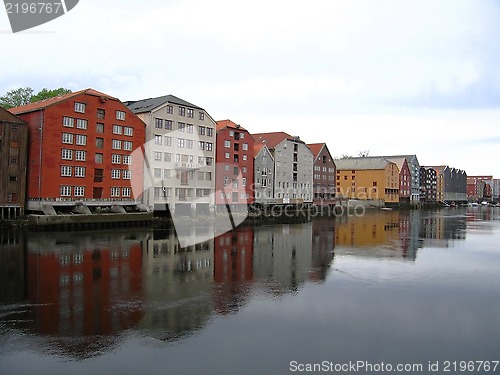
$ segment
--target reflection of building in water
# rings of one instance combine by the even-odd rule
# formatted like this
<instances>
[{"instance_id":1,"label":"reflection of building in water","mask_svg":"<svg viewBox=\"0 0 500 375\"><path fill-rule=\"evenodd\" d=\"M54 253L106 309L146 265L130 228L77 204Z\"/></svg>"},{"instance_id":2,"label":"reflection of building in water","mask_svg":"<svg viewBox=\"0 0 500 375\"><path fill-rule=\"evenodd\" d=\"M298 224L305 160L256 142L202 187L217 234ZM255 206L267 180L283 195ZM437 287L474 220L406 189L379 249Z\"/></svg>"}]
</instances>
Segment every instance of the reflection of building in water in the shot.
<instances>
[{"instance_id":1,"label":"reflection of building in water","mask_svg":"<svg viewBox=\"0 0 500 375\"><path fill-rule=\"evenodd\" d=\"M143 282L145 296L147 303L144 307L144 315L140 325L142 329L150 331L151 336L168 341L179 339L199 329L205 325L212 313L212 297L211 292L213 276L213 270L214 242L211 240L184 248L180 247L177 239L173 232L155 232L154 238L148 241L143 257ZM198 234L203 238L206 234L204 228L193 228L194 235Z\"/></svg>"},{"instance_id":2,"label":"reflection of building in water","mask_svg":"<svg viewBox=\"0 0 500 375\"><path fill-rule=\"evenodd\" d=\"M329 218L317 218L312 221L312 265L309 277L311 281L320 282L325 281L334 257L335 239L335 228L334 221Z\"/></svg>"},{"instance_id":3,"label":"reflection of building in water","mask_svg":"<svg viewBox=\"0 0 500 375\"><path fill-rule=\"evenodd\" d=\"M419 236L423 241L423 247L448 247L452 246L454 240L464 240L466 237L467 217L466 219L465 211L457 209L444 209L446 210L434 211L428 214L423 213L421 220L421 228Z\"/></svg>"},{"instance_id":4,"label":"reflection of building in water","mask_svg":"<svg viewBox=\"0 0 500 375\"><path fill-rule=\"evenodd\" d=\"M312 223L305 223L301 224L290 224L260 227L255 227L254 238L254 256L253 263L254 277L257 279L267 280L272 291L279 294L291 291L297 291L299 286L308 280L312 259Z\"/></svg>"},{"instance_id":5,"label":"reflection of building in water","mask_svg":"<svg viewBox=\"0 0 500 375\"><path fill-rule=\"evenodd\" d=\"M3 285L0 289L0 303L11 303L20 302L25 300L25 265L24 238L20 233L12 231L0 231L0 285Z\"/></svg>"},{"instance_id":6,"label":"reflection of building in water","mask_svg":"<svg viewBox=\"0 0 500 375\"><path fill-rule=\"evenodd\" d=\"M33 324L31 328L44 335L71 336L109 335L134 326L139 320L142 314L136 305L142 300L142 284L141 265L142 241L138 236L120 232L101 233L98 238L88 233L41 233L28 235L28 300L36 305L33 309Z\"/></svg>"},{"instance_id":7,"label":"reflection of building in water","mask_svg":"<svg viewBox=\"0 0 500 375\"><path fill-rule=\"evenodd\" d=\"M246 303L251 283L253 279L253 258L254 236L254 227L250 226L243 226L214 238L214 279L216 286L214 297L215 308L218 313L225 314L238 311L240 307Z\"/></svg>"},{"instance_id":8,"label":"reflection of building in water","mask_svg":"<svg viewBox=\"0 0 500 375\"><path fill-rule=\"evenodd\" d=\"M339 218L335 228L336 250L336 254L344 253L346 250L354 255L380 257L401 258L411 260L415 260L416 254L418 247L418 241L412 229L414 224L411 218L408 214L402 214L398 211L382 212L374 211L376 212L368 212L362 216L343 216Z\"/></svg>"}]
</instances>

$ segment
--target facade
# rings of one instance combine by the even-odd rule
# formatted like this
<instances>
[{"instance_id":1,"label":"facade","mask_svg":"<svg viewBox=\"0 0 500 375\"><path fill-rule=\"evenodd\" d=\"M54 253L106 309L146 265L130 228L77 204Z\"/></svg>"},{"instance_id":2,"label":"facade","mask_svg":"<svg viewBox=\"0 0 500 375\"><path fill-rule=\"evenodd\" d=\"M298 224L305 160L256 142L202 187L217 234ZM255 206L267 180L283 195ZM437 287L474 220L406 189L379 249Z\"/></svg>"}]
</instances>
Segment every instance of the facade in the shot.
<instances>
[{"instance_id":1,"label":"facade","mask_svg":"<svg viewBox=\"0 0 500 375\"><path fill-rule=\"evenodd\" d=\"M312 203L313 197L313 163L314 155L307 145L297 137L293 137L286 133L282 132L274 133L261 133L253 135L255 140L256 144L265 144L271 152L275 162L274 189L274 201L277 203L291 204Z\"/></svg>"},{"instance_id":2,"label":"facade","mask_svg":"<svg viewBox=\"0 0 500 375\"><path fill-rule=\"evenodd\" d=\"M419 198L420 190L420 165L418 159L416 155L398 155L394 156L381 156L387 159L394 162L396 159L405 158L408 164L410 170L411 176L411 201L416 203L420 201L420 196Z\"/></svg>"},{"instance_id":3,"label":"facade","mask_svg":"<svg viewBox=\"0 0 500 375\"><path fill-rule=\"evenodd\" d=\"M253 203L253 193L252 188L254 181L254 164L253 160L254 140L250 133L242 127L229 120L217 121L216 144L216 164L215 187L217 192L215 196L215 205L220 206L232 205L232 209L238 209L238 206L246 206Z\"/></svg>"},{"instance_id":4,"label":"facade","mask_svg":"<svg viewBox=\"0 0 500 375\"><path fill-rule=\"evenodd\" d=\"M432 168L420 167L420 202L436 202L437 194L437 176L436 171Z\"/></svg>"},{"instance_id":5,"label":"facade","mask_svg":"<svg viewBox=\"0 0 500 375\"><path fill-rule=\"evenodd\" d=\"M411 199L412 189L412 177L410 169L408 163L407 159L404 157L400 157L396 158L389 158L387 159L394 163L398 166L399 172L399 198L401 204L409 204Z\"/></svg>"},{"instance_id":6,"label":"facade","mask_svg":"<svg viewBox=\"0 0 500 375\"><path fill-rule=\"evenodd\" d=\"M467 195L469 200L476 201L480 200L493 201L494 197L494 181L493 176L467 176Z\"/></svg>"},{"instance_id":7,"label":"facade","mask_svg":"<svg viewBox=\"0 0 500 375\"><path fill-rule=\"evenodd\" d=\"M27 182L27 210L42 211L48 206L57 206L61 210L78 202L82 202L89 207L108 205L123 206L137 203L131 190L142 190L142 178L132 179L143 175L143 164L132 158L133 149L143 146L145 133L145 124L136 116L118 99L91 89L88 89L10 109L10 110L28 123L30 140Z\"/></svg>"},{"instance_id":8,"label":"facade","mask_svg":"<svg viewBox=\"0 0 500 375\"><path fill-rule=\"evenodd\" d=\"M143 203L155 211L169 211L178 215L185 215L190 216L193 212L206 213L212 209L214 204L215 186L216 123L203 108L199 107L172 95L168 95L160 97L126 102L128 108L146 123L146 141L144 149L144 159L146 163L144 178L145 189L142 198Z\"/></svg>"},{"instance_id":9,"label":"facade","mask_svg":"<svg viewBox=\"0 0 500 375\"><path fill-rule=\"evenodd\" d=\"M447 166L433 166L425 168L433 168L436 172L436 201L445 203L450 202L467 202L467 175L465 171Z\"/></svg>"},{"instance_id":10,"label":"facade","mask_svg":"<svg viewBox=\"0 0 500 375\"><path fill-rule=\"evenodd\" d=\"M313 177L313 204L322 206L335 204L336 188L336 169L335 164L326 144L327 143L319 143L315 144L307 144L314 156Z\"/></svg>"},{"instance_id":11,"label":"facade","mask_svg":"<svg viewBox=\"0 0 500 375\"><path fill-rule=\"evenodd\" d=\"M493 182L493 201L497 203L500 202L500 179L494 179Z\"/></svg>"},{"instance_id":12,"label":"facade","mask_svg":"<svg viewBox=\"0 0 500 375\"><path fill-rule=\"evenodd\" d=\"M254 197L254 203L261 204L269 204L274 202L274 187L275 165L274 157L268 147L263 143L254 143L254 183L253 187Z\"/></svg>"},{"instance_id":13,"label":"facade","mask_svg":"<svg viewBox=\"0 0 500 375\"><path fill-rule=\"evenodd\" d=\"M0 107L0 212L0 216L1 220L14 218L24 213L26 194L26 177L28 142L28 124L8 111Z\"/></svg>"},{"instance_id":14,"label":"facade","mask_svg":"<svg viewBox=\"0 0 500 375\"><path fill-rule=\"evenodd\" d=\"M337 170L336 182L337 194L338 198L344 198L366 200L382 201L386 203L395 204L399 203L399 170L396 164L384 158L376 157L361 157L359 158L337 159L335 163Z\"/></svg>"}]
</instances>

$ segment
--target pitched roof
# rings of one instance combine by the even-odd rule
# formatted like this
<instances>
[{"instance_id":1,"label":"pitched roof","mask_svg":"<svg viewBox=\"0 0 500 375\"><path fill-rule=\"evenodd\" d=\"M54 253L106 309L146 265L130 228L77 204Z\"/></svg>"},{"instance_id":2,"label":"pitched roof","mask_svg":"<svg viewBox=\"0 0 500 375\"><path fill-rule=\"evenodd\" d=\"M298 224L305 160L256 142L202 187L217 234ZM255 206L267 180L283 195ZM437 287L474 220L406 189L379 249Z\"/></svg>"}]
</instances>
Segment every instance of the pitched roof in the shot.
<instances>
[{"instance_id":1,"label":"pitched roof","mask_svg":"<svg viewBox=\"0 0 500 375\"><path fill-rule=\"evenodd\" d=\"M301 143L305 143L298 137L294 137L284 132L272 132L268 133L261 133L251 134L254 138L256 143L265 143L269 149L274 149L278 145L285 140L296 141Z\"/></svg>"},{"instance_id":2,"label":"pitched roof","mask_svg":"<svg viewBox=\"0 0 500 375\"><path fill-rule=\"evenodd\" d=\"M393 159L401 158L405 158L409 164L410 164L413 159L416 159L418 163L418 159L416 154L411 154L413 155L389 155L377 156L380 157L390 159L395 158Z\"/></svg>"},{"instance_id":3,"label":"pitched roof","mask_svg":"<svg viewBox=\"0 0 500 375\"><path fill-rule=\"evenodd\" d=\"M130 110L135 113L140 113L149 112L167 103L171 103L193 108L200 109L204 109L177 97L172 95L167 95L159 97L124 102Z\"/></svg>"},{"instance_id":4,"label":"pitched roof","mask_svg":"<svg viewBox=\"0 0 500 375\"><path fill-rule=\"evenodd\" d=\"M401 172L403 166L406 160L407 164L408 163L406 158L404 157L384 157L388 160L396 164Z\"/></svg>"},{"instance_id":5,"label":"pitched roof","mask_svg":"<svg viewBox=\"0 0 500 375\"><path fill-rule=\"evenodd\" d=\"M108 95L90 88L70 93L43 100L25 105L17 107L10 109L11 112L15 114L20 114L32 112L40 110L59 103L81 94L91 95L93 96L104 97L111 100L119 100L116 98Z\"/></svg>"},{"instance_id":6,"label":"pitched roof","mask_svg":"<svg viewBox=\"0 0 500 375\"><path fill-rule=\"evenodd\" d=\"M27 124L25 121L19 118L7 110L2 107L0 107L0 122L4 122L18 124Z\"/></svg>"},{"instance_id":7,"label":"pitched roof","mask_svg":"<svg viewBox=\"0 0 500 375\"><path fill-rule=\"evenodd\" d=\"M314 155L314 158L318 158L317 157L323 148L325 145L326 147L326 143L318 143L314 144L307 144L307 145L310 149Z\"/></svg>"},{"instance_id":8,"label":"pitched roof","mask_svg":"<svg viewBox=\"0 0 500 375\"><path fill-rule=\"evenodd\" d=\"M228 119L224 120L220 120L216 122L216 130L218 131L222 130L226 128L239 129L237 130L248 132L248 130L247 130L240 125L239 125Z\"/></svg>"},{"instance_id":9,"label":"pitched roof","mask_svg":"<svg viewBox=\"0 0 500 375\"><path fill-rule=\"evenodd\" d=\"M338 159L334 160L337 170L379 170L384 169L392 162L382 157L357 157L359 158Z\"/></svg>"}]
</instances>

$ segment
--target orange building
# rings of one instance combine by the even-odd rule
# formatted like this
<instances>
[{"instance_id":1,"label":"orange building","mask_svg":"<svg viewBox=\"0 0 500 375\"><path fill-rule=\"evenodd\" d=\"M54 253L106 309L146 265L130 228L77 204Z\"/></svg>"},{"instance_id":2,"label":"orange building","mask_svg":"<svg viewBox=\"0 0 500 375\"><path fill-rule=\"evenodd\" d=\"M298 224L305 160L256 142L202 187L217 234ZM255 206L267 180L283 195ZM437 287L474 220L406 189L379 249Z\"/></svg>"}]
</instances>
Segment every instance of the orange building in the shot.
<instances>
[{"instance_id":1,"label":"orange building","mask_svg":"<svg viewBox=\"0 0 500 375\"><path fill-rule=\"evenodd\" d=\"M374 157L360 157L334 160L337 168L336 177L337 197L344 198L364 200L377 200L392 204L399 203L400 181L400 175L399 170L396 164L384 158Z\"/></svg>"},{"instance_id":2,"label":"orange building","mask_svg":"<svg viewBox=\"0 0 500 375\"><path fill-rule=\"evenodd\" d=\"M87 89L11 109L12 112L28 123L30 144L28 156L27 195L27 210L42 211L43 205L59 202L74 202L85 201L100 204L111 201L122 204L135 202L132 192L132 174L143 176L143 160L132 160L131 154L134 149L143 146L145 137L145 124L118 99L91 89ZM142 191L142 178L134 180L134 191Z\"/></svg>"}]
</instances>

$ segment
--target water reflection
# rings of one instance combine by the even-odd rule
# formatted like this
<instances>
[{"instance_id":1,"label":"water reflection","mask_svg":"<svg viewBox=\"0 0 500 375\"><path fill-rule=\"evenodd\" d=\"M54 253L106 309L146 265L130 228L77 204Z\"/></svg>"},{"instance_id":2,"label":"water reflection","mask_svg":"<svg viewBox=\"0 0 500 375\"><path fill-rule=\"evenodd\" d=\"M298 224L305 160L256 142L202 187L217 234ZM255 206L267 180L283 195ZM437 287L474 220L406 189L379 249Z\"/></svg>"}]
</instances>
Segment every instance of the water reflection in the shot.
<instances>
[{"instance_id":1,"label":"water reflection","mask_svg":"<svg viewBox=\"0 0 500 375\"><path fill-rule=\"evenodd\" d=\"M466 230L493 230L494 220L498 220L498 210L468 210L449 209L440 211L410 211L370 212L362 217L344 217L336 219L319 219L303 224L281 224L261 226L243 226L210 240L185 248L180 246L173 229L162 231L127 231L56 233L1 233L0 281L4 287L0 293L0 338L4 339L0 353L0 361L20 346L44 352L49 356L55 353L75 359L104 356L128 342L130 333L175 346L179 341L202 335L215 320L236 318L252 307L256 300L271 304L295 299L311 288L326 288L343 297L333 312L342 315L350 299L354 310L359 303L347 286L373 278L374 260L383 262L386 271L392 264L386 260L399 260L398 265L405 267L416 264L421 249L451 248L467 239ZM204 237L209 228L191 228L190 238ZM364 278L352 281L344 275L359 275L364 272ZM397 277L402 278L406 274L398 269ZM356 310L361 320L366 312ZM434 273L429 273L426 280L432 280Z\"/></svg>"}]
</instances>

